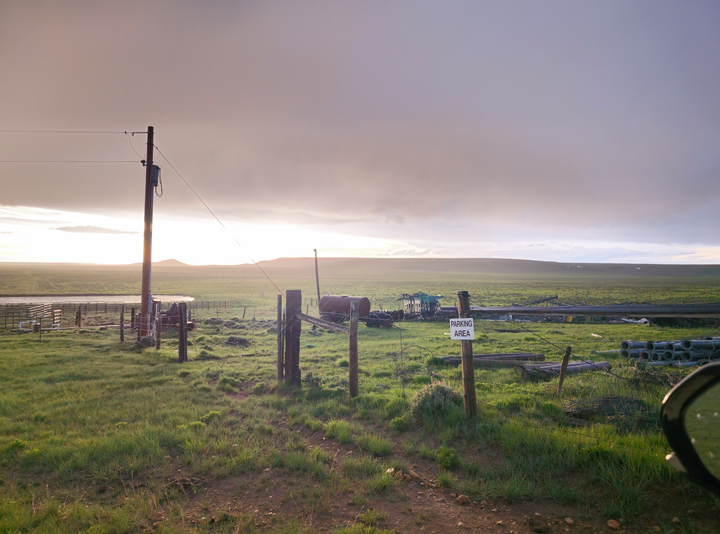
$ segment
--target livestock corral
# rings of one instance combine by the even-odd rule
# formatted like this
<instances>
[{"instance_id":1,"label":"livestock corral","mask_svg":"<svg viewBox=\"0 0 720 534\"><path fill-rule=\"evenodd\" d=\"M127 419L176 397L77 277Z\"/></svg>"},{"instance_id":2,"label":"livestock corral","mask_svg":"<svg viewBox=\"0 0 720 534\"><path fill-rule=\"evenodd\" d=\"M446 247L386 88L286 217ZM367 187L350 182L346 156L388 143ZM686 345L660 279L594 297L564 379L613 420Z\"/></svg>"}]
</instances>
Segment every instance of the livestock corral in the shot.
<instances>
[{"instance_id":1,"label":"livestock corral","mask_svg":"<svg viewBox=\"0 0 720 534\"><path fill-rule=\"evenodd\" d=\"M560 276L542 265L518 273L519 266L449 263L439 273L437 264L320 262L322 290L329 295L359 295L369 300L368 312L403 310L403 294L445 295L441 306L457 306L457 292L468 291L474 312L474 386L478 412L470 417L464 408L460 342L450 340L448 319L394 318L391 328L357 328L357 394L351 395L351 336L337 329L301 321L298 346L299 386L277 379L284 353L282 328L289 290L302 290L301 313L322 321L311 262L280 260L262 266L284 294L281 306L266 280L250 269L216 268L158 269L153 278L158 290L226 304L190 310L195 329L187 332L187 361L180 363L178 329L161 324L161 344L137 338L128 320L125 340L120 342L119 311L86 312L79 328L72 312L66 329L22 333L11 327L0 333L0 367L6 379L0 397L0 531L104 532L412 532L416 531L551 532L631 532L713 532L720 529L718 500L676 474L663 460L669 448L658 426L659 405L666 392L693 369L682 365L713 360L717 333L716 317L683 317L668 323L634 315L510 314L488 309L524 306L696 306L720 301L720 273L684 271L641 277L620 269ZM32 269L16 282L52 286L73 276L71 266L62 270ZM705 357L664 358L673 340ZM100 266L95 274L83 269L83 282L91 287L106 283L109 275ZM566 354L577 372L568 373L560 390L556 369ZM652 341L663 360L638 355ZM4 276L3 291L8 295L11 277ZM353 331L349 321L330 324ZM558 299L529 304L556 294ZM68 293L82 293L81 282Z\"/></svg>"}]
</instances>

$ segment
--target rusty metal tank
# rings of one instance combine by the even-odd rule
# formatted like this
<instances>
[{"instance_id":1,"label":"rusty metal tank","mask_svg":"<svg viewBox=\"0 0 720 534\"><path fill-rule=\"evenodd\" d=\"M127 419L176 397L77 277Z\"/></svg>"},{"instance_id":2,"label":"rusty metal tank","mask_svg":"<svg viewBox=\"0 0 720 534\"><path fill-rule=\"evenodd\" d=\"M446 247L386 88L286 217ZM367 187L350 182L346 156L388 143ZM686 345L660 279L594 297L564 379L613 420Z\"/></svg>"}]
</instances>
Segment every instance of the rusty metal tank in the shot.
<instances>
[{"instance_id":1,"label":"rusty metal tank","mask_svg":"<svg viewBox=\"0 0 720 534\"><path fill-rule=\"evenodd\" d=\"M340 295L326 295L321 298L319 305L319 309L322 319L329 320L335 322L341 322L349 318L350 312L350 303L354 301L359 301L359 317L367 317L370 312L371 305L370 301L367 297Z\"/></svg>"}]
</instances>

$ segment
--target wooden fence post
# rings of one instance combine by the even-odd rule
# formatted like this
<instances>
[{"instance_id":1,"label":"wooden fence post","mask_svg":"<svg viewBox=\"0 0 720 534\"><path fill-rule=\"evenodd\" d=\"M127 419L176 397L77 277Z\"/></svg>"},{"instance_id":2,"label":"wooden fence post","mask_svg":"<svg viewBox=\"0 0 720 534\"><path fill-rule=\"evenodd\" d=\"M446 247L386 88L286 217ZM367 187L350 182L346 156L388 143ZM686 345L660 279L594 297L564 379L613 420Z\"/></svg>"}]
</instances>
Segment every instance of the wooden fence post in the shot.
<instances>
[{"instance_id":1,"label":"wooden fence post","mask_svg":"<svg viewBox=\"0 0 720 534\"><path fill-rule=\"evenodd\" d=\"M124 343L124 316L125 306L124 303L121 307L120 316L120 341Z\"/></svg>"},{"instance_id":2,"label":"wooden fence post","mask_svg":"<svg viewBox=\"0 0 720 534\"><path fill-rule=\"evenodd\" d=\"M558 398L561 393L561 389L566 373L569 361L569 358L572 351L572 346L567 346L564 354L561 366L558 384L557 393Z\"/></svg>"},{"instance_id":3,"label":"wooden fence post","mask_svg":"<svg viewBox=\"0 0 720 534\"><path fill-rule=\"evenodd\" d=\"M155 348L160 350L161 344L161 333L162 327L161 329L162 324L161 311L161 301L157 301L155 308L155 324L156 344Z\"/></svg>"},{"instance_id":4,"label":"wooden fence post","mask_svg":"<svg viewBox=\"0 0 720 534\"><path fill-rule=\"evenodd\" d=\"M285 337L285 379L289 384L301 386L301 374L299 366L300 340L302 324L296 313L301 312L302 300L302 290L288 290L286 294L286 314Z\"/></svg>"},{"instance_id":5,"label":"wooden fence post","mask_svg":"<svg viewBox=\"0 0 720 534\"><path fill-rule=\"evenodd\" d=\"M359 301L352 301L350 304L351 308L349 328L350 326L349 343L349 392L350 398L354 398L359 394L358 373L358 345L357 340L359 317Z\"/></svg>"},{"instance_id":6,"label":"wooden fence post","mask_svg":"<svg viewBox=\"0 0 720 534\"><path fill-rule=\"evenodd\" d=\"M179 363L188 362L187 351L187 331L186 327L187 315L187 304L183 302L179 304L179 322L178 334L179 336L178 343Z\"/></svg>"},{"instance_id":7,"label":"wooden fence post","mask_svg":"<svg viewBox=\"0 0 720 534\"><path fill-rule=\"evenodd\" d=\"M283 379L284 371L283 348L283 327L282 304L282 295L278 293L277 298L277 380L280 381Z\"/></svg>"},{"instance_id":8,"label":"wooden fence post","mask_svg":"<svg viewBox=\"0 0 720 534\"><path fill-rule=\"evenodd\" d=\"M461 345L462 373L464 406L467 415L471 416L475 416L477 412L473 356L472 341L468 340L462 340ZM461 290L458 294L458 318L469 318L469 293Z\"/></svg>"}]
</instances>

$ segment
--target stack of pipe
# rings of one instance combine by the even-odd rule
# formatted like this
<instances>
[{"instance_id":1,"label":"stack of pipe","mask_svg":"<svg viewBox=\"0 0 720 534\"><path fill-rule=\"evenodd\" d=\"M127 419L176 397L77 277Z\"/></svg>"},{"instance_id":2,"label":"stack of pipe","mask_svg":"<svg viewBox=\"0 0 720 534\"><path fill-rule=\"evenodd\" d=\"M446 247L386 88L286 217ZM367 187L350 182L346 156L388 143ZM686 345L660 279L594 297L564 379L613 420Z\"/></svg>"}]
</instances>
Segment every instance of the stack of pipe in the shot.
<instances>
[{"instance_id":1,"label":"stack of pipe","mask_svg":"<svg viewBox=\"0 0 720 534\"><path fill-rule=\"evenodd\" d=\"M715 360L720 360L720 336L702 339L691 339L672 341L645 341L641 342L625 341L621 343L621 354L623 358L632 358L651 363L690 362L705 362Z\"/></svg>"}]
</instances>

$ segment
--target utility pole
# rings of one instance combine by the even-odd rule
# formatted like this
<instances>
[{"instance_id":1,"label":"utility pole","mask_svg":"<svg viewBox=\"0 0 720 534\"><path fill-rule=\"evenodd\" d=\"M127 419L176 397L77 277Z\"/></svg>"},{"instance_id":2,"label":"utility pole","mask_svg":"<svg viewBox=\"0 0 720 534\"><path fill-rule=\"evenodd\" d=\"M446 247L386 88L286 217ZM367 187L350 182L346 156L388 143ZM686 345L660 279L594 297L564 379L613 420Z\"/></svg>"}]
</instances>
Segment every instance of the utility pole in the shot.
<instances>
[{"instance_id":1,"label":"utility pole","mask_svg":"<svg viewBox=\"0 0 720 534\"><path fill-rule=\"evenodd\" d=\"M152 297L151 296L151 278L152 244L153 200L154 195L153 186L153 175L154 171L153 162L154 128L149 125L147 135L147 155L145 164L146 168L145 198L144 211L144 238L140 319L139 329L140 333L140 337L146 337L149 333L150 329Z\"/></svg>"},{"instance_id":2,"label":"utility pole","mask_svg":"<svg viewBox=\"0 0 720 534\"><path fill-rule=\"evenodd\" d=\"M319 309L319 304L321 297L320 292L319 279L318 268L317 249L314 249L315 257L315 263L316 279L317 289L318 303L318 307Z\"/></svg>"}]
</instances>

